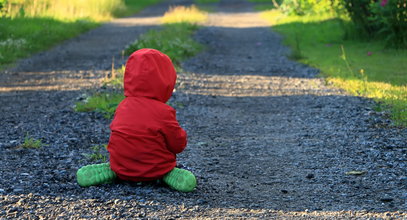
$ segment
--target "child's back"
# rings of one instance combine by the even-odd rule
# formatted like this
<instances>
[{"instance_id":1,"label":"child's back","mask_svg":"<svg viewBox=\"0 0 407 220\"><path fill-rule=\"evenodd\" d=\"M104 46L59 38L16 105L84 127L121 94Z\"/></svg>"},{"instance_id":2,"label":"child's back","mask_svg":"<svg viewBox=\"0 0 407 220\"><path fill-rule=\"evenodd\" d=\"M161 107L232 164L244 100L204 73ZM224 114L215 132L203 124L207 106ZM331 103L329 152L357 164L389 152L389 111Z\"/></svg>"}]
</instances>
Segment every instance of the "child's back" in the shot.
<instances>
[{"instance_id":1,"label":"child's back","mask_svg":"<svg viewBox=\"0 0 407 220\"><path fill-rule=\"evenodd\" d=\"M168 185L177 190L187 192L194 190L196 183L196 178L192 173L186 170L176 168L176 154L182 152L186 146L187 142L186 132L180 126L176 118L176 113L173 108L165 104L171 96L176 82L176 72L170 59L159 51L151 49L142 49L133 53L127 61L124 77L124 87L125 99L121 102L116 110L114 118L111 124L111 134L108 146L108 150L110 154L110 163L91 165L83 167L77 171L77 181L82 186L88 186L109 183L117 177L123 180L137 181L148 181L162 178Z\"/></svg>"},{"instance_id":2,"label":"child's back","mask_svg":"<svg viewBox=\"0 0 407 220\"><path fill-rule=\"evenodd\" d=\"M120 178L125 180L140 181L152 180L161 178L175 167L176 163L176 154L182 152L186 145L186 133L179 125L176 119L175 110L165 104L171 96L175 85L176 77L176 72L169 58L158 51L150 49L142 49L132 54L127 62L124 78L124 88L126 98L121 102L116 111L114 119L111 125L111 134L108 149L110 153L111 168Z\"/></svg>"}]
</instances>

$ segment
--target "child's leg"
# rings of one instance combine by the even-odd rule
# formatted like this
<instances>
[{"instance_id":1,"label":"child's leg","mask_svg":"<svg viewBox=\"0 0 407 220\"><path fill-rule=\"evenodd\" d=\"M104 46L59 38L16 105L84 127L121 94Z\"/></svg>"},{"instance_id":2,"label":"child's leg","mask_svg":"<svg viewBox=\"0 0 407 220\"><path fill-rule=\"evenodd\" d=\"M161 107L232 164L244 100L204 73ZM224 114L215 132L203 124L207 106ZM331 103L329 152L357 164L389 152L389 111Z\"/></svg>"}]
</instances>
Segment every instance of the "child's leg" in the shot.
<instances>
[{"instance_id":1,"label":"child's leg","mask_svg":"<svg viewBox=\"0 0 407 220\"><path fill-rule=\"evenodd\" d=\"M184 192L190 192L194 190L197 184L196 179L193 173L187 170L176 168L172 170L163 177L163 181L167 184L172 188L179 191Z\"/></svg>"},{"instance_id":2,"label":"child's leg","mask_svg":"<svg viewBox=\"0 0 407 220\"><path fill-rule=\"evenodd\" d=\"M77 176L77 181L80 186L85 187L113 182L116 178L116 174L110 169L110 164L108 163L101 163L103 164L98 164L88 165L83 167L78 170L76 174Z\"/></svg>"}]
</instances>

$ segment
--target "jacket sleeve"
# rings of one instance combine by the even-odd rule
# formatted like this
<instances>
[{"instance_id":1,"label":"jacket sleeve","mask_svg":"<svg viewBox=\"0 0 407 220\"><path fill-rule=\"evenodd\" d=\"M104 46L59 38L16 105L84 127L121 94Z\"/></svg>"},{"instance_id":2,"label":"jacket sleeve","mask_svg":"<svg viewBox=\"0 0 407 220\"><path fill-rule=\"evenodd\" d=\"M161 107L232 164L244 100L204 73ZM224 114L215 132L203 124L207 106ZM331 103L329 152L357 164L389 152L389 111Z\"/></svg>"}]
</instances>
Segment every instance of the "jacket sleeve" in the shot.
<instances>
[{"instance_id":1,"label":"jacket sleeve","mask_svg":"<svg viewBox=\"0 0 407 220\"><path fill-rule=\"evenodd\" d=\"M164 135L167 146L168 149L175 154L181 153L185 148L187 144L187 135L185 131L181 128L176 118L175 110L171 109L170 113L166 116L162 130L163 135Z\"/></svg>"}]
</instances>

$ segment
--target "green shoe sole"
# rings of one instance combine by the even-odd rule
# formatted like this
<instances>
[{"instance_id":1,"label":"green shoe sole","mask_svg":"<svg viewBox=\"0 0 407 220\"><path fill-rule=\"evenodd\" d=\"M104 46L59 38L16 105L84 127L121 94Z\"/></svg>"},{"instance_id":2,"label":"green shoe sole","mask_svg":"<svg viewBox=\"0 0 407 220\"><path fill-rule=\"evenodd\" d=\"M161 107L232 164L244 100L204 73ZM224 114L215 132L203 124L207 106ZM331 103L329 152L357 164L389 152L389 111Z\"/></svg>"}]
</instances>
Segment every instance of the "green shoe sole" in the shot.
<instances>
[{"instance_id":1,"label":"green shoe sole","mask_svg":"<svg viewBox=\"0 0 407 220\"><path fill-rule=\"evenodd\" d=\"M116 174L110 169L110 164L108 163L104 163L100 164L97 164L89 165L82 167L78 170L76 174L77 178L77 181L80 186L85 187L103 184L109 183L113 182L116 178Z\"/></svg>"},{"instance_id":2,"label":"green shoe sole","mask_svg":"<svg viewBox=\"0 0 407 220\"><path fill-rule=\"evenodd\" d=\"M173 170L168 173L164 176L163 181L172 188L178 191L185 192L190 192L194 190L197 184L196 179L193 173L187 170L176 168L173 169Z\"/></svg>"}]
</instances>

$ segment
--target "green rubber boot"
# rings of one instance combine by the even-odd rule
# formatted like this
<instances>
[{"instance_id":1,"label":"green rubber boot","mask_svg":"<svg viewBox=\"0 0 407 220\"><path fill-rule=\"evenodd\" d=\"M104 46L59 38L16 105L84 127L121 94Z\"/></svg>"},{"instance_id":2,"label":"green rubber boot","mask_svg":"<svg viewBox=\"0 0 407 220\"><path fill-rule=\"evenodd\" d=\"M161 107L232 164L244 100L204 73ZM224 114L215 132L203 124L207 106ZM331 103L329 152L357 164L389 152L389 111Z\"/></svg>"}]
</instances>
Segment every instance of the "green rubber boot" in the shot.
<instances>
[{"instance_id":1,"label":"green rubber boot","mask_svg":"<svg viewBox=\"0 0 407 220\"><path fill-rule=\"evenodd\" d=\"M101 164L96 164L84 166L79 169L76 174L77 176L77 181L80 186L85 187L103 184L109 183L113 182L116 178L116 174L110 169L110 164L108 163L103 163Z\"/></svg>"},{"instance_id":2,"label":"green rubber boot","mask_svg":"<svg viewBox=\"0 0 407 220\"><path fill-rule=\"evenodd\" d=\"M193 173L187 170L176 168L173 169L173 170L168 173L163 177L163 181L167 184L172 188L178 191L185 192L190 192L194 190L197 184L196 179Z\"/></svg>"}]
</instances>

